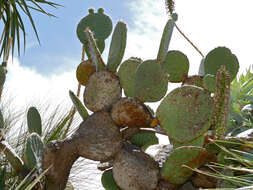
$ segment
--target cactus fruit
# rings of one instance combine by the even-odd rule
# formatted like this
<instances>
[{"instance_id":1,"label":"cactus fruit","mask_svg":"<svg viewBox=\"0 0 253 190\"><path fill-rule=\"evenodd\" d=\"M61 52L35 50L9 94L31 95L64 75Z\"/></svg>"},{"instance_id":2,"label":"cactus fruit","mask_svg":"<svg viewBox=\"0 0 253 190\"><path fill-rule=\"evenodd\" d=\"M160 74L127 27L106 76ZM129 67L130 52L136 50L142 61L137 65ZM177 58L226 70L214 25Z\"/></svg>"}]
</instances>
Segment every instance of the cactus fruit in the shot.
<instances>
[{"instance_id":1,"label":"cactus fruit","mask_svg":"<svg viewBox=\"0 0 253 190\"><path fill-rule=\"evenodd\" d=\"M182 82L188 76L189 66L189 61L186 55L179 51L173 50L175 51L171 51L167 52L166 56L163 62L162 63L162 67L166 72L168 74L168 78L170 82L174 82L174 83L178 82Z\"/></svg>"},{"instance_id":2,"label":"cactus fruit","mask_svg":"<svg viewBox=\"0 0 253 190\"><path fill-rule=\"evenodd\" d=\"M106 71L101 71L94 73L90 78L84 92L84 103L86 107L90 110L94 112L96 112L100 110L109 108L109 107L119 99L121 98L122 92L120 84L119 79L117 76L110 72Z\"/></svg>"},{"instance_id":3,"label":"cactus fruit","mask_svg":"<svg viewBox=\"0 0 253 190\"><path fill-rule=\"evenodd\" d=\"M89 115L86 109L83 105L82 103L76 95L71 91L69 91L69 95L75 107L82 118L84 121Z\"/></svg>"},{"instance_id":4,"label":"cactus fruit","mask_svg":"<svg viewBox=\"0 0 253 190\"><path fill-rule=\"evenodd\" d=\"M107 63L107 67L109 71L116 72L118 67L121 62L125 51L127 35L127 28L126 24L122 21L119 21L116 26L114 30L113 34L109 51L108 59Z\"/></svg>"},{"instance_id":5,"label":"cactus fruit","mask_svg":"<svg viewBox=\"0 0 253 190\"><path fill-rule=\"evenodd\" d=\"M103 186L105 190L121 190L115 182L113 176L112 169L111 169L104 171L102 175L101 180Z\"/></svg>"},{"instance_id":6,"label":"cactus fruit","mask_svg":"<svg viewBox=\"0 0 253 190\"><path fill-rule=\"evenodd\" d=\"M79 83L84 86L87 85L89 79L91 75L95 72L96 72L96 66L92 64L93 63L89 60L82 62L78 65L76 72L76 77Z\"/></svg>"},{"instance_id":7,"label":"cactus fruit","mask_svg":"<svg viewBox=\"0 0 253 190\"><path fill-rule=\"evenodd\" d=\"M230 75L231 81L235 78L237 73L239 69L239 64L237 58L228 48L224 47L219 47L209 52L205 58L204 64L204 68L205 74L209 74L216 75L219 68L223 65L229 73Z\"/></svg>"},{"instance_id":8,"label":"cactus fruit","mask_svg":"<svg viewBox=\"0 0 253 190\"><path fill-rule=\"evenodd\" d=\"M138 67L135 74L135 82L134 91L135 97L137 97L140 101L145 102L155 102L161 100L165 95L167 91L168 82L165 73L162 68L160 64L155 60L148 60L143 62L138 66Z\"/></svg>"},{"instance_id":9,"label":"cactus fruit","mask_svg":"<svg viewBox=\"0 0 253 190\"><path fill-rule=\"evenodd\" d=\"M153 160L150 156L143 152L138 147L126 143L119 153L115 157L113 165L113 177L116 183L121 189L132 190L138 190L142 189L149 190L154 190L158 184L159 170L158 164Z\"/></svg>"},{"instance_id":10,"label":"cactus fruit","mask_svg":"<svg viewBox=\"0 0 253 190\"><path fill-rule=\"evenodd\" d=\"M137 133L136 133L130 140L131 143L139 147L144 151L151 145L158 144L159 142L158 143L158 138L156 136L154 132L149 132L141 131Z\"/></svg>"},{"instance_id":11,"label":"cactus fruit","mask_svg":"<svg viewBox=\"0 0 253 190\"><path fill-rule=\"evenodd\" d=\"M88 27L93 33L94 31L95 39L104 41L111 33L112 31L112 22L110 17L104 14L104 12L103 8L99 8L97 13L94 13L94 9L89 9L89 14L83 18L82 18L77 27L77 35L79 39L82 43L85 43L86 39L85 34L84 36L84 32Z\"/></svg>"},{"instance_id":12,"label":"cactus fruit","mask_svg":"<svg viewBox=\"0 0 253 190\"><path fill-rule=\"evenodd\" d=\"M152 120L153 120L152 115L147 107L142 103L136 99L134 98L127 98L127 97L121 99L114 104L111 110L111 116L113 120L118 126L123 127L127 126L130 127L147 127L151 124Z\"/></svg>"},{"instance_id":13,"label":"cactus fruit","mask_svg":"<svg viewBox=\"0 0 253 190\"><path fill-rule=\"evenodd\" d=\"M31 170L35 168L40 172L38 173L42 173L42 164L44 149L44 145L40 137L37 133L31 133L26 140L25 148L24 153L24 158L25 164L27 167L27 168Z\"/></svg>"},{"instance_id":14,"label":"cactus fruit","mask_svg":"<svg viewBox=\"0 0 253 190\"><path fill-rule=\"evenodd\" d=\"M28 129L29 133L33 133L34 132L41 136L42 134L42 126L41 117L38 111L35 107L30 107L27 114L27 121Z\"/></svg>"},{"instance_id":15,"label":"cactus fruit","mask_svg":"<svg viewBox=\"0 0 253 190\"><path fill-rule=\"evenodd\" d=\"M111 118L109 113L105 112L96 112L90 116L84 121L80 124L77 130L73 135L72 138L78 150L78 154L83 157L89 159L100 161L106 161L113 157L122 147L122 138L119 129L115 124Z\"/></svg>"},{"instance_id":16,"label":"cactus fruit","mask_svg":"<svg viewBox=\"0 0 253 190\"><path fill-rule=\"evenodd\" d=\"M142 61L140 58L136 58L132 57L126 60L121 64L117 74L118 75L120 79L120 83L122 87L124 90L125 95L128 97L134 97L134 79L135 73L137 69L137 68Z\"/></svg>"},{"instance_id":17,"label":"cactus fruit","mask_svg":"<svg viewBox=\"0 0 253 190\"><path fill-rule=\"evenodd\" d=\"M182 143L184 142L191 141L201 135L210 128L212 113L213 101L208 92L207 92L201 88L193 86L182 86L171 91L163 100L159 106L156 113L158 119L161 126L167 133L169 138Z\"/></svg>"},{"instance_id":18,"label":"cactus fruit","mask_svg":"<svg viewBox=\"0 0 253 190\"><path fill-rule=\"evenodd\" d=\"M176 20L170 19L166 24L164 28L162 37L160 43L159 52L158 50L157 60L160 62L164 61L166 56L166 54L168 50L172 35L175 23L175 22L177 19Z\"/></svg>"},{"instance_id":19,"label":"cactus fruit","mask_svg":"<svg viewBox=\"0 0 253 190\"><path fill-rule=\"evenodd\" d=\"M170 139L170 143L172 144L174 149L179 147L186 146L194 146L203 147L203 146L205 142L205 137L204 135L200 135L202 136L198 137L195 139L189 142L179 143L181 142L173 141L173 139Z\"/></svg>"},{"instance_id":20,"label":"cactus fruit","mask_svg":"<svg viewBox=\"0 0 253 190\"><path fill-rule=\"evenodd\" d=\"M194 174L192 170L184 166L185 165L191 168L197 168L204 164L209 156L208 152L203 148L199 147L189 146L184 146L182 147L176 148L168 157L161 170L161 178L170 182L170 183L177 184L182 184L187 181L192 174Z\"/></svg>"},{"instance_id":21,"label":"cactus fruit","mask_svg":"<svg viewBox=\"0 0 253 190\"><path fill-rule=\"evenodd\" d=\"M216 77L214 75L208 74L204 76L203 81L203 85L205 89L212 93L214 93L216 88Z\"/></svg>"}]
</instances>

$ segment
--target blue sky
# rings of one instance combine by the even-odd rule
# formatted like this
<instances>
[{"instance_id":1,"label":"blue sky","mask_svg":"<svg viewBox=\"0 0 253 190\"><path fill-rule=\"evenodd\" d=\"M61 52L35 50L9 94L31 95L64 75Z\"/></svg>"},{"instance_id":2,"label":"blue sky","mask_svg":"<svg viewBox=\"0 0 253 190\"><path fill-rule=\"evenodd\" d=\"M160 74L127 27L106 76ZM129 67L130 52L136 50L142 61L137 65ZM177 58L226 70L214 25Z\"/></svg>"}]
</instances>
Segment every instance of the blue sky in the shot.
<instances>
[{"instance_id":1,"label":"blue sky","mask_svg":"<svg viewBox=\"0 0 253 190\"><path fill-rule=\"evenodd\" d=\"M25 54L22 53L20 60L21 63L26 66L35 68L37 72L46 75L54 72L73 68L72 62L75 61L79 62L80 58L81 43L79 41L76 36L76 27L80 19L84 16L88 14L88 9L92 7L96 10L101 7L104 7L106 14L110 15L114 24L120 19L122 19L131 25L131 14L127 4L132 0L125 1L105 0L107 1L95 0L80 0L68 1L56 0L55 2L64 6L56 9L45 7L45 9L54 14L57 18L50 17L40 14L34 13L34 18L41 42L41 45L39 45L27 19L26 21L26 25L29 30L27 32L27 46ZM73 60L67 64L66 65L66 60Z\"/></svg>"}]
</instances>

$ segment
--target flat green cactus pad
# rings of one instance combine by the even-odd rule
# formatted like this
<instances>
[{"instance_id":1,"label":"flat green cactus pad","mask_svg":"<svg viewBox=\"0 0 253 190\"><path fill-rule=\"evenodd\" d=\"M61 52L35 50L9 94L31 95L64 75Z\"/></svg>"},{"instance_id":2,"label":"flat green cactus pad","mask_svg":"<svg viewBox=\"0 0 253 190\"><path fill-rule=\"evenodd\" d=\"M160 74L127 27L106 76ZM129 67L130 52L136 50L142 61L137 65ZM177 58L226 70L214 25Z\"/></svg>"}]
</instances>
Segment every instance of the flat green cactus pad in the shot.
<instances>
[{"instance_id":1,"label":"flat green cactus pad","mask_svg":"<svg viewBox=\"0 0 253 190\"><path fill-rule=\"evenodd\" d=\"M96 40L96 44L101 54L102 54L105 48L105 41L103 40Z\"/></svg>"},{"instance_id":2,"label":"flat green cactus pad","mask_svg":"<svg viewBox=\"0 0 253 190\"><path fill-rule=\"evenodd\" d=\"M29 133L31 133L35 132L41 136L42 132L42 126L41 117L38 111L35 107L30 107L27 114L27 121L28 129Z\"/></svg>"},{"instance_id":3,"label":"flat green cactus pad","mask_svg":"<svg viewBox=\"0 0 253 190\"><path fill-rule=\"evenodd\" d=\"M191 85L203 88L203 76L195 75L191 75L193 76L188 76L188 77L184 79L183 84L184 85Z\"/></svg>"},{"instance_id":4,"label":"flat green cactus pad","mask_svg":"<svg viewBox=\"0 0 253 190\"><path fill-rule=\"evenodd\" d=\"M165 73L162 68L160 64L155 60L147 60L140 64L137 69L135 75L134 93L137 98L143 102L155 102L161 100L165 95L167 91L168 82Z\"/></svg>"},{"instance_id":5,"label":"flat green cactus pad","mask_svg":"<svg viewBox=\"0 0 253 190\"><path fill-rule=\"evenodd\" d=\"M206 160L208 157L208 153L204 148L192 146L184 146L182 147L176 148L169 156L163 166L161 170L161 178L170 182L170 183L177 184L182 184L188 180L190 176L194 173L191 169L184 167L184 165L185 165L191 168L197 168L204 164Z\"/></svg>"},{"instance_id":6,"label":"flat green cactus pad","mask_svg":"<svg viewBox=\"0 0 253 190\"><path fill-rule=\"evenodd\" d=\"M107 170L103 172L101 179L102 184L105 189L106 190L120 190L120 188L119 188L114 180L113 176L112 169L108 170Z\"/></svg>"},{"instance_id":7,"label":"flat green cactus pad","mask_svg":"<svg viewBox=\"0 0 253 190\"><path fill-rule=\"evenodd\" d=\"M87 85L89 79L91 75L95 72L96 72L96 66L92 64L93 63L89 60L85 61L79 64L79 66L77 68L76 73L76 77L79 83L84 86Z\"/></svg>"},{"instance_id":8,"label":"flat green cactus pad","mask_svg":"<svg viewBox=\"0 0 253 190\"><path fill-rule=\"evenodd\" d=\"M108 16L104 14L104 11L101 7L96 14L93 9L89 9L89 14L83 18L82 18L77 27L77 35L79 39L82 43L85 43L85 37L84 32L87 27L90 28L91 31L94 32L95 38L96 39L104 41L111 33L112 31L112 22L109 16Z\"/></svg>"},{"instance_id":9,"label":"flat green cactus pad","mask_svg":"<svg viewBox=\"0 0 253 190\"><path fill-rule=\"evenodd\" d=\"M174 139L170 139L170 143L172 144L174 149L179 147L186 146L194 146L203 147L205 139L205 137L206 136L202 135L201 136L196 138L196 139L193 140L188 142L182 143L175 141L172 140Z\"/></svg>"},{"instance_id":10,"label":"flat green cactus pad","mask_svg":"<svg viewBox=\"0 0 253 190\"><path fill-rule=\"evenodd\" d=\"M121 62L124 55L126 45L127 33L127 28L126 24L122 21L119 21L116 26L114 30L110 46L108 58L107 65L107 67L110 71L115 72L116 72L118 67Z\"/></svg>"},{"instance_id":11,"label":"flat green cactus pad","mask_svg":"<svg viewBox=\"0 0 253 190\"><path fill-rule=\"evenodd\" d=\"M139 147L144 151L151 145L158 144L159 142L158 143L158 139L155 134L156 133L150 132L146 132L142 131L137 133L130 139L130 141L131 143Z\"/></svg>"},{"instance_id":12,"label":"flat green cactus pad","mask_svg":"<svg viewBox=\"0 0 253 190\"><path fill-rule=\"evenodd\" d=\"M40 137L37 133L31 133L33 134L29 135L26 141L24 153L24 158L25 164L30 170L34 169L34 167L40 171L38 172L42 172L42 162L44 149L44 145Z\"/></svg>"},{"instance_id":13,"label":"flat green cactus pad","mask_svg":"<svg viewBox=\"0 0 253 190\"><path fill-rule=\"evenodd\" d=\"M111 110L111 116L115 123L119 126L124 127L128 126L129 127L149 127L153 119L152 115L147 107L142 103L138 100L134 98L122 98L114 104Z\"/></svg>"},{"instance_id":14,"label":"flat green cactus pad","mask_svg":"<svg viewBox=\"0 0 253 190\"><path fill-rule=\"evenodd\" d=\"M136 58L132 57L128 59L121 64L117 74L118 75L120 79L120 83L122 87L124 90L125 95L129 97L134 97L134 79L135 73L139 64L143 62L142 61L140 58Z\"/></svg>"},{"instance_id":15,"label":"flat green cactus pad","mask_svg":"<svg viewBox=\"0 0 253 190\"><path fill-rule=\"evenodd\" d=\"M204 88L213 93L215 92L216 86L216 77L214 75L208 74L204 76L203 80L203 84Z\"/></svg>"},{"instance_id":16,"label":"flat green cactus pad","mask_svg":"<svg viewBox=\"0 0 253 190\"><path fill-rule=\"evenodd\" d=\"M84 92L84 103L86 107L90 110L94 112L104 109L108 108L119 99L121 98L122 92L120 85L119 79L117 76L110 72L106 71L98 71L100 72L95 72L90 78Z\"/></svg>"},{"instance_id":17,"label":"flat green cactus pad","mask_svg":"<svg viewBox=\"0 0 253 190\"><path fill-rule=\"evenodd\" d=\"M222 65L224 65L227 71L229 72L231 81L235 78L237 73L239 69L239 63L237 58L228 48L224 47L218 47L208 53L204 61L204 70L205 74L209 74L216 75L217 72L221 66Z\"/></svg>"},{"instance_id":18,"label":"flat green cactus pad","mask_svg":"<svg viewBox=\"0 0 253 190\"><path fill-rule=\"evenodd\" d=\"M186 55L179 51L173 50L175 51L171 51L167 52L165 59L162 65L163 69L167 72L169 76L168 78L170 82L181 82L187 77L189 69L189 61Z\"/></svg>"},{"instance_id":19,"label":"flat green cactus pad","mask_svg":"<svg viewBox=\"0 0 253 190\"><path fill-rule=\"evenodd\" d=\"M171 91L163 100L159 106L157 110L156 115L162 128L167 132L169 138L182 143L184 142L191 141L201 135L209 129L211 121L213 105L213 101L208 92L201 88L193 86L182 86Z\"/></svg>"}]
</instances>

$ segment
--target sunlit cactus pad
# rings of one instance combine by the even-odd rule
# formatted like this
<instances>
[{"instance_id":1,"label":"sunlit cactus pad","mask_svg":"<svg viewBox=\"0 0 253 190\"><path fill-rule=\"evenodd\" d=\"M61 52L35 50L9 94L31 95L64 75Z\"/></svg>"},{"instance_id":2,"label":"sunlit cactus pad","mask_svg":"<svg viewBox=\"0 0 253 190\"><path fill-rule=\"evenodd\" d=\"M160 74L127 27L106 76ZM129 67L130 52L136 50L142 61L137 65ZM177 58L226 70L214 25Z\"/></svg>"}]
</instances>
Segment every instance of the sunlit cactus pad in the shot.
<instances>
[{"instance_id":1,"label":"sunlit cactus pad","mask_svg":"<svg viewBox=\"0 0 253 190\"><path fill-rule=\"evenodd\" d=\"M220 69L221 65L224 65L227 71L229 72L231 81L235 78L237 73L239 69L239 63L237 58L228 48L224 47L219 47L209 52L205 58L204 63L204 70L205 74L209 74L216 75L217 71Z\"/></svg>"},{"instance_id":2,"label":"sunlit cactus pad","mask_svg":"<svg viewBox=\"0 0 253 190\"><path fill-rule=\"evenodd\" d=\"M35 107L30 107L27 113L27 121L28 129L29 133L33 133L34 132L41 136L42 134L42 124L41 117L38 111Z\"/></svg>"},{"instance_id":3,"label":"sunlit cactus pad","mask_svg":"<svg viewBox=\"0 0 253 190\"><path fill-rule=\"evenodd\" d=\"M122 87L124 90L125 95L129 97L134 97L134 79L135 73L137 69L137 68L142 61L140 58L131 57L123 62L120 66L118 73L117 73L120 79L120 83Z\"/></svg>"},{"instance_id":4,"label":"sunlit cactus pad","mask_svg":"<svg viewBox=\"0 0 253 190\"><path fill-rule=\"evenodd\" d=\"M170 143L172 144L174 149L179 147L186 146L194 146L203 147L203 146L205 142L205 135L200 135L202 136L198 137L197 138L192 140L192 141L182 143L175 141L172 140L174 139L170 139Z\"/></svg>"},{"instance_id":5,"label":"sunlit cactus pad","mask_svg":"<svg viewBox=\"0 0 253 190\"><path fill-rule=\"evenodd\" d=\"M201 88L193 86L183 86L175 89L166 96L161 103L158 108L156 114L161 126L168 134L169 138L182 143L184 142L191 141L201 135L209 129L211 117L212 117L213 101L208 92Z\"/></svg>"},{"instance_id":6,"label":"sunlit cactus pad","mask_svg":"<svg viewBox=\"0 0 253 190\"><path fill-rule=\"evenodd\" d=\"M104 171L102 175L101 180L102 184L105 189L106 190L121 190L115 182L113 176L112 169L110 169L105 171Z\"/></svg>"},{"instance_id":7,"label":"sunlit cactus pad","mask_svg":"<svg viewBox=\"0 0 253 190\"><path fill-rule=\"evenodd\" d=\"M131 127L148 127L152 121L152 115L147 107L142 103L138 100L134 98L122 98L113 105L111 112L111 116L115 123L120 126L122 127L126 126Z\"/></svg>"},{"instance_id":8,"label":"sunlit cactus pad","mask_svg":"<svg viewBox=\"0 0 253 190\"><path fill-rule=\"evenodd\" d=\"M168 157L161 170L161 178L170 182L170 183L177 184L182 184L188 180L189 178L193 173L194 172L190 169L183 166L185 165L191 168L197 168L204 164L210 155L208 153L204 148L192 146L184 146L182 147L176 148Z\"/></svg>"},{"instance_id":9,"label":"sunlit cactus pad","mask_svg":"<svg viewBox=\"0 0 253 190\"><path fill-rule=\"evenodd\" d=\"M187 77L189 69L189 61L186 55L179 51L173 50L175 51L171 51L167 52L165 59L162 64L163 67L169 76L168 78L170 82L181 82Z\"/></svg>"},{"instance_id":10,"label":"sunlit cactus pad","mask_svg":"<svg viewBox=\"0 0 253 190\"><path fill-rule=\"evenodd\" d=\"M119 79L117 76L110 72L106 71L98 71L100 72L95 72L90 78L84 92L84 103L86 107L90 110L94 112L104 109L106 109L109 107L119 99L121 98L122 92L120 85Z\"/></svg>"},{"instance_id":11,"label":"sunlit cactus pad","mask_svg":"<svg viewBox=\"0 0 253 190\"><path fill-rule=\"evenodd\" d=\"M90 60L86 60L88 61L81 62L77 68L76 73L76 77L79 83L84 86L87 85L89 79L91 75L95 72L96 72L96 69L95 64L94 66Z\"/></svg>"},{"instance_id":12,"label":"sunlit cactus pad","mask_svg":"<svg viewBox=\"0 0 253 190\"><path fill-rule=\"evenodd\" d=\"M72 138L74 139L79 155L89 159L100 161L105 161L109 159L117 153L121 149L122 145L122 138L118 128L115 124L111 118L109 113L105 112L96 112L90 116L84 121L79 126L77 131L73 134Z\"/></svg>"},{"instance_id":13,"label":"sunlit cactus pad","mask_svg":"<svg viewBox=\"0 0 253 190\"><path fill-rule=\"evenodd\" d=\"M159 170L158 163L155 162L150 156L143 152L138 147L126 143L123 148L115 157L113 165L113 177L118 186L122 189L129 190L139 190L143 189L148 190L154 190L158 184Z\"/></svg>"},{"instance_id":14,"label":"sunlit cactus pad","mask_svg":"<svg viewBox=\"0 0 253 190\"><path fill-rule=\"evenodd\" d=\"M93 32L94 32L95 38L96 39L103 41L111 34L112 30L112 22L109 16L108 16L104 14L104 10L101 8L99 8L97 13L94 13L94 9L89 9L89 14L83 18L82 18L77 27L77 35L79 39L82 43L85 43L85 37L84 32L87 27Z\"/></svg>"},{"instance_id":15,"label":"sunlit cactus pad","mask_svg":"<svg viewBox=\"0 0 253 190\"><path fill-rule=\"evenodd\" d=\"M140 64L137 69L135 75L135 82L134 91L135 97L144 102L155 102L161 100L165 95L167 91L168 81L164 72L160 64L155 60L147 60Z\"/></svg>"}]
</instances>

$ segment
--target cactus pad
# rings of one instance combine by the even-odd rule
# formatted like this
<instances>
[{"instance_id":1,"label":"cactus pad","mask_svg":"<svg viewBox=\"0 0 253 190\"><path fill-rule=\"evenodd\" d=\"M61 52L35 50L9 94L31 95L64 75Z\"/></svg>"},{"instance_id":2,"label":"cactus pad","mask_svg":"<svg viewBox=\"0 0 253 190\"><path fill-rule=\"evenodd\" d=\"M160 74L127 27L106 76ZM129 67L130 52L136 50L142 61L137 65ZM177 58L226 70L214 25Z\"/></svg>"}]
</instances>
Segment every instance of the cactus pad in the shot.
<instances>
[{"instance_id":1,"label":"cactus pad","mask_svg":"<svg viewBox=\"0 0 253 190\"><path fill-rule=\"evenodd\" d=\"M149 126L152 121L152 115L147 107L142 103L136 99L134 98L123 98L116 102L113 106L111 112L111 116L114 121L117 125L122 127L126 126L131 127L145 127Z\"/></svg>"},{"instance_id":2,"label":"cactus pad","mask_svg":"<svg viewBox=\"0 0 253 190\"><path fill-rule=\"evenodd\" d=\"M96 66L92 64L93 63L89 60L83 62L81 62L77 68L76 73L76 77L79 83L84 86L87 85L89 79L91 75L95 72L96 72Z\"/></svg>"},{"instance_id":3,"label":"cactus pad","mask_svg":"<svg viewBox=\"0 0 253 190\"><path fill-rule=\"evenodd\" d=\"M141 131L137 133L130 139L130 141L131 143L139 147L144 151L151 145L158 144L159 142L158 143L158 139L155 134L156 133L150 132Z\"/></svg>"},{"instance_id":4,"label":"cactus pad","mask_svg":"<svg viewBox=\"0 0 253 190\"><path fill-rule=\"evenodd\" d=\"M184 85L191 85L203 88L203 76L195 75L191 76L188 76L188 77L184 79L183 84Z\"/></svg>"},{"instance_id":5,"label":"cactus pad","mask_svg":"<svg viewBox=\"0 0 253 190\"><path fill-rule=\"evenodd\" d=\"M171 91L163 100L159 106L156 113L157 117L162 128L166 131L169 136L169 138L182 143L184 142L191 141L201 135L209 129L212 115L213 101L208 92L201 88L193 86L182 86Z\"/></svg>"},{"instance_id":6,"label":"cactus pad","mask_svg":"<svg viewBox=\"0 0 253 190\"><path fill-rule=\"evenodd\" d=\"M85 158L94 160L99 161L106 161L110 159L121 149L122 145L122 138L119 129L116 125L111 118L109 113L105 112L97 112L86 118L86 120L82 122L79 126L77 130L73 135L72 138L78 150L79 155Z\"/></svg>"},{"instance_id":7,"label":"cactus pad","mask_svg":"<svg viewBox=\"0 0 253 190\"><path fill-rule=\"evenodd\" d=\"M184 167L184 165L185 165L191 168L197 168L204 164L209 156L208 152L203 148L199 147L189 146L185 146L177 148L168 156L168 157L161 170L161 178L170 182L170 183L177 184L182 184L188 180L190 176L194 173L191 169Z\"/></svg>"},{"instance_id":8,"label":"cactus pad","mask_svg":"<svg viewBox=\"0 0 253 190\"><path fill-rule=\"evenodd\" d=\"M150 156L143 152L137 147L129 144L125 144L123 148L115 157L113 165L113 177L118 186L122 189L137 190L143 189L148 190L154 190L158 183L159 171L158 164Z\"/></svg>"},{"instance_id":9,"label":"cactus pad","mask_svg":"<svg viewBox=\"0 0 253 190\"><path fill-rule=\"evenodd\" d=\"M168 82L165 73L162 68L160 64L155 60L147 60L140 64L137 69L135 75L135 82L134 91L135 97L136 97L143 102L155 102L161 100L165 95L167 91Z\"/></svg>"},{"instance_id":10,"label":"cactus pad","mask_svg":"<svg viewBox=\"0 0 253 190\"><path fill-rule=\"evenodd\" d=\"M195 139L191 141L183 143L180 143L176 141L173 141L173 139L170 139L170 143L172 144L174 149L179 147L186 146L194 146L203 147L205 141L205 137L204 135L200 135L202 136L198 137Z\"/></svg>"},{"instance_id":11,"label":"cactus pad","mask_svg":"<svg viewBox=\"0 0 253 190\"><path fill-rule=\"evenodd\" d=\"M102 184L105 189L106 190L120 190L120 189L116 183L115 182L113 176L112 169L108 170L107 170L103 172L101 179Z\"/></svg>"},{"instance_id":12,"label":"cactus pad","mask_svg":"<svg viewBox=\"0 0 253 190\"><path fill-rule=\"evenodd\" d=\"M139 64L143 62L142 61L140 58L136 58L132 57L131 58L125 61L121 64L117 74L119 74L118 75L120 79L120 83L122 87L124 90L125 95L129 97L134 97L134 79L135 73Z\"/></svg>"},{"instance_id":13,"label":"cactus pad","mask_svg":"<svg viewBox=\"0 0 253 190\"><path fill-rule=\"evenodd\" d=\"M176 50L167 52L164 62L162 64L163 69L166 71L169 76L168 78L170 82L181 82L187 77L189 69L189 61L186 55L179 51L174 51Z\"/></svg>"},{"instance_id":14,"label":"cactus pad","mask_svg":"<svg viewBox=\"0 0 253 190\"><path fill-rule=\"evenodd\" d=\"M114 30L112 38L110 47L109 52L107 64L108 71L109 70L113 72L117 72L116 71L118 67L121 62L124 55L126 45L127 31L127 27L125 23L121 21L119 21L116 26Z\"/></svg>"},{"instance_id":15,"label":"cactus pad","mask_svg":"<svg viewBox=\"0 0 253 190\"><path fill-rule=\"evenodd\" d=\"M213 93L215 92L216 86L216 77L214 75L208 74L204 76L203 81L203 85L205 89Z\"/></svg>"},{"instance_id":16,"label":"cactus pad","mask_svg":"<svg viewBox=\"0 0 253 190\"><path fill-rule=\"evenodd\" d=\"M100 53L102 54L105 48L105 41L103 40L96 40L96 44L98 48Z\"/></svg>"},{"instance_id":17,"label":"cactus pad","mask_svg":"<svg viewBox=\"0 0 253 190\"><path fill-rule=\"evenodd\" d=\"M209 74L216 75L217 72L219 68L223 65L224 65L226 69L229 73L230 75L231 81L235 78L237 73L239 69L239 63L236 56L227 48L225 47L218 47L208 53L205 59L204 64L204 68L205 74Z\"/></svg>"},{"instance_id":18,"label":"cactus pad","mask_svg":"<svg viewBox=\"0 0 253 190\"><path fill-rule=\"evenodd\" d=\"M112 31L112 22L109 16L108 16L104 14L104 11L101 7L96 14L93 9L89 9L89 14L83 18L82 18L77 27L77 35L79 39L82 43L85 43L86 38L84 34L84 30L85 31L87 27L93 32L94 32L95 38L96 39L104 41L111 33Z\"/></svg>"},{"instance_id":19,"label":"cactus pad","mask_svg":"<svg viewBox=\"0 0 253 190\"><path fill-rule=\"evenodd\" d=\"M101 71L94 73L90 78L84 92L84 103L86 107L90 110L94 112L104 109L108 108L114 103L121 97L122 93L120 85L119 78L112 73L111 73L107 71Z\"/></svg>"},{"instance_id":20,"label":"cactus pad","mask_svg":"<svg viewBox=\"0 0 253 190\"><path fill-rule=\"evenodd\" d=\"M29 133L31 133L35 132L41 136L42 132L42 128L41 117L38 111L35 107L30 107L27 114L27 121L28 129Z\"/></svg>"},{"instance_id":21,"label":"cactus pad","mask_svg":"<svg viewBox=\"0 0 253 190\"><path fill-rule=\"evenodd\" d=\"M42 164L44 148L44 145L40 137L37 133L33 133L27 137L24 153L24 155L25 165L31 170L35 167L37 168L39 172L42 172Z\"/></svg>"}]
</instances>

